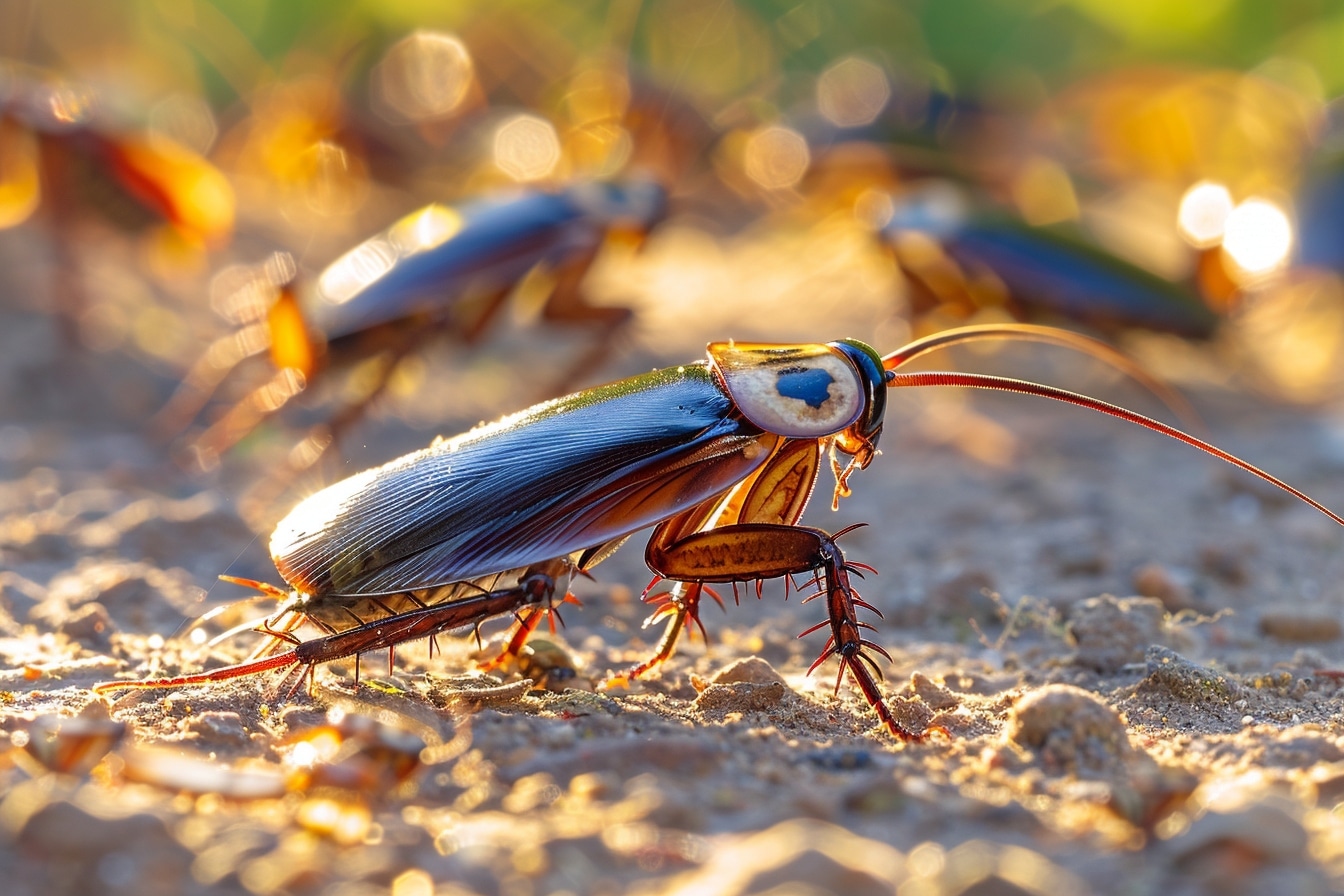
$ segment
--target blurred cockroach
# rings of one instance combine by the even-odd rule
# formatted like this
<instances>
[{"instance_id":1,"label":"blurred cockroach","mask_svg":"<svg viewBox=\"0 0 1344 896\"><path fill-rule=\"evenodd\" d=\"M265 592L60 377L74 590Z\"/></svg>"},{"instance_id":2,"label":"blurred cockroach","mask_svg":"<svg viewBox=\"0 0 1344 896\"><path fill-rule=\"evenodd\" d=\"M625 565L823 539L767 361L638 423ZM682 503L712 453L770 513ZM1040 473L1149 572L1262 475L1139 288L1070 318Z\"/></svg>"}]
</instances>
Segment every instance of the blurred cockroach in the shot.
<instances>
[{"instance_id":1,"label":"blurred cockroach","mask_svg":"<svg viewBox=\"0 0 1344 896\"><path fill-rule=\"evenodd\" d=\"M7 160L6 204L0 226L19 223L21 210L33 211L42 200L44 187L57 214L69 213L71 203L93 200L94 206L116 221L151 213L196 243L214 247L227 240L234 226L234 190L221 172L200 155L168 137L110 123L92 92L53 76L41 76L10 66L0 68L0 156ZM143 211L139 214L123 211L129 198ZM124 198L112 199L110 189L116 187ZM108 186L97 186L89 180L96 177ZM29 198L30 204L15 200Z\"/></svg>"},{"instance_id":2,"label":"blurred cockroach","mask_svg":"<svg viewBox=\"0 0 1344 896\"><path fill-rule=\"evenodd\" d=\"M893 250L904 272L917 285L916 305L921 299L964 319L985 306L1006 306L1020 317L1052 316L1106 329L1125 327L1147 329L1192 338L1209 337L1217 326L1217 314L1185 288L1107 252L1076 235L1058 228L1031 226L1005 212L974 207L963 192L949 183L942 182L914 190L898 200L879 234L882 242ZM906 242L912 233L926 237L938 245L939 254L918 246L912 252ZM997 281L992 289L977 288L975 279L988 273Z\"/></svg>"},{"instance_id":3,"label":"blurred cockroach","mask_svg":"<svg viewBox=\"0 0 1344 896\"><path fill-rule=\"evenodd\" d=\"M637 676L668 657L687 622L700 626L699 604L712 585L811 575L827 616L803 634L829 627L830 636L812 670L833 656L840 662L836 689L847 672L891 734L912 741L927 735L898 721L882 698L875 655L887 652L866 637L857 611L874 609L857 594L851 578L872 567L845 559L836 534L798 524L826 457L835 475L833 506L850 493L849 478L874 460L884 421L886 387L959 386L1004 390L1060 400L1138 424L1196 447L1274 484L1344 524L1333 512L1258 468L1175 428L1102 401L1043 384L972 373L900 371L910 360L954 343L993 338L1029 339L1072 347L1121 364L1115 351L1090 338L1051 328L1009 324L949 330L911 343L884 357L857 340L797 345L711 343L706 360L653 372L551 400L341 481L307 498L279 523L270 540L271 556L291 590L258 586L285 601L261 629L295 646L236 665L180 677L104 683L98 689L171 687L219 681L274 669L300 676L315 664L380 649L508 614L519 616L519 630L508 648L514 651L567 587L573 572L587 572L639 529L654 527L645 555L656 579L680 583L670 594L653 597L668 625L656 655L625 675ZM326 634L301 643L292 633L301 621L312 622Z\"/></svg>"},{"instance_id":4,"label":"blurred cockroach","mask_svg":"<svg viewBox=\"0 0 1344 896\"><path fill-rule=\"evenodd\" d=\"M17 225L39 212L60 260L54 267L63 281L55 292L64 320L73 321L83 309L83 299L71 276L70 258L78 241L69 231L80 216L90 212L123 230L136 230L154 222L166 224L182 243L197 249L214 249L230 240L234 227L235 201L232 186L222 172L201 155L170 137L114 123L94 93L60 77L9 63L0 63L0 229Z\"/></svg>"},{"instance_id":5,"label":"blurred cockroach","mask_svg":"<svg viewBox=\"0 0 1344 896\"><path fill-rule=\"evenodd\" d=\"M662 217L666 205L663 189L651 181L632 181L624 185L589 181L556 191L533 189L454 206L433 204L407 216L337 259L307 288L300 289L293 280L292 263L285 262L269 273L279 290L267 314L247 332L228 335L205 352L159 415L156 423L165 432L181 431L197 414L231 370L249 357L268 353L276 371L271 378L212 423L192 444L205 466L299 393L332 359L328 355L367 356L384 350L388 353L375 383L360 402L332 420L320 438L327 440L358 416L388 383L398 362L435 331L454 328L469 341L477 337L521 278L542 265L554 276L554 286L541 313L547 320L595 323L605 335L629 317L628 309L586 304L579 286L606 238L614 232L642 237ZM564 376L567 381L588 373L607 351L604 338Z\"/></svg>"}]
</instances>

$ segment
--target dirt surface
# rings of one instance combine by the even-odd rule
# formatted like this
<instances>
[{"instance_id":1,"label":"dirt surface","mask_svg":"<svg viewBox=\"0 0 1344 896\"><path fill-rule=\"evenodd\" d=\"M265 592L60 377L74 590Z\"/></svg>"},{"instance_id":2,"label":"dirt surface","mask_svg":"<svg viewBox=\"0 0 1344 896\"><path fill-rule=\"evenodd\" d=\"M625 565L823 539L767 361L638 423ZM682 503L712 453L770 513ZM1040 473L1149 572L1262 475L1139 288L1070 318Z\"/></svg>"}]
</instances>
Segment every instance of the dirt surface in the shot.
<instances>
[{"instance_id":1,"label":"dirt surface","mask_svg":"<svg viewBox=\"0 0 1344 896\"><path fill-rule=\"evenodd\" d=\"M250 631L207 644L229 626L265 616L271 605L254 599L193 627L192 620L250 595L215 579L222 572L281 584L265 553L266 530L313 481L259 490L338 387L324 384L204 475L183 470L144 425L216 322L190 298L210 291L204 272L132 289L113 254L84 274L102 339L95 350L72 346L54 319L31 308L46 285L42 242L20 233L4 237L0 336L0 744L0 870L6 894L113 893L545 894L662 893L1323 893L1344 890L1344 769L1341 527L1245 475L1158 436L1079 411L1021 398L893 395L880 459L853 479L855 493L832 515L824 479L806 520L831 529L868 522L842 541L851 558L879 568L859 590L883 614L873 638L891 653L884 687L894 712L932 725L923 743L896 743L829 663L807 676L824 636L795 637L824 615L776 583L704 617L711 641L688 640L659 671L624 688L603 688L607 676L651 655L657 636L638 597L647 580L638 537L575 587L584 607L567 609L557 641L578 668L569 690L528 691L515 671L482 677L471 638L405 645L390 672L380 657L321 667L310 690L263 676L171 690L93 693L96 682L163 675L241 660L264 640ZM749 234L719 245L692 230L670 231L639 256L596 271L594 292L636 305L637 325L599 377L695 358L709 339L866 337L888 351L902 335L893 273L848 236ZM342 447L342 470L355 471L535 400L555 359L582 349L582 334L546 330L514 316L477 348L434 344ZM1324 411L1288 408L1204 381L1191 392L1216 441L1336 507L1344 507L1342 431ZM1152 399L1083 363L1028 348L987 358L967 352L947 364L1038 376L1154 412ZM182 334L176 358L137 349L138 333L166 314ZM1218 371L1217 356L1192 352L1185 367ZM506 627L497 621L483 632L496 650Z\"/></svg>"}]
</instances>

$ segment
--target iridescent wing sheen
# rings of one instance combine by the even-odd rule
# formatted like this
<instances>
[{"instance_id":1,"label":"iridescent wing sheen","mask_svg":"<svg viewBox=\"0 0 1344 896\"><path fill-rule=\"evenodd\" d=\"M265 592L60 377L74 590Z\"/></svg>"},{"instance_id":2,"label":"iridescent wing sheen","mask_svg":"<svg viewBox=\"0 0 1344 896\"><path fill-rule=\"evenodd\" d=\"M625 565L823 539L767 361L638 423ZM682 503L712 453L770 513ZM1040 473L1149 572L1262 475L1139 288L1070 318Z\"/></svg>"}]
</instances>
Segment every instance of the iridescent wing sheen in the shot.
<instances>
[{"instance_id":1,"label":"iridescent wing sheen","mask_svg":"<svg viewBox=\"0 0 1344 896\"><path fill-rule=\"evenodd\" d=\"M271 541L272 558L288 583L310 595L385 594L471 578L570 554L628 535L731 488L763 463L778 440L741 419L705 364L658 371L551 401L340 482L302 502L276 529Z\"/></svg>"},{"instance_id":2,"label":"iridescent wing sheen","mask_svg":"<svg viewBox=\"0 0 1344 896\"><path fill-rule=\"evenodd\" d=\"M305 314L330 340L414 314L442 309L473 290L481 295L510 285L542 261L552 260L594 242L599 235L577 221L584 213L567 194L534 191L452 207L435 205L419 210L351 250L327 268L304 299Z\"/></svg>"}]
</instances>

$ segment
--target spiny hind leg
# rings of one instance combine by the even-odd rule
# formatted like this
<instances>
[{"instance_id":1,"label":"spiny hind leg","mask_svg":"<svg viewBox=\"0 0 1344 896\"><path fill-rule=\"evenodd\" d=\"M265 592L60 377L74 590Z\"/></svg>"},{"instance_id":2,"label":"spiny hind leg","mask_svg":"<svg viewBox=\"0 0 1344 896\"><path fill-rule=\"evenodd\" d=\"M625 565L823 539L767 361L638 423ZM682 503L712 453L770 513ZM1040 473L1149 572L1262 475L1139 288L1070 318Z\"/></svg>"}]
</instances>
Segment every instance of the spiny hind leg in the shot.
<instances>
[{"instance_id":1,"label":"spiny hind leg","mask_svg":"<svg viewBox=\"0 0 1344 896\"><path fill-rule=\"evenodd\" d=\"M805 602L824 596L827 608L827 619L807 631L805 635L829 625L832 635L812 669L834 656L841 663L840 680L847 671L870 706L892 734L903 740L921 740L928 732L913 730L895 717L885 703L878 682L882 674L869 653L874 652L891 659L880 646L863 637L863 631L874 627L856 617L859 607L877 613L853 588L849 576L869 567L846 562L836 540L849 529L832 536L822 530L809 527L766 523L745 523L701 531L677 538L663 538L656 532L646 553L646 560L658 575L702 588L706 582L737 582L815 573L819 590ZM644 671L669 656L687 618L697 618L698 596L693 606L677 608L672 614L657 656L636 669Z\"/></svg>"}]
</instances>

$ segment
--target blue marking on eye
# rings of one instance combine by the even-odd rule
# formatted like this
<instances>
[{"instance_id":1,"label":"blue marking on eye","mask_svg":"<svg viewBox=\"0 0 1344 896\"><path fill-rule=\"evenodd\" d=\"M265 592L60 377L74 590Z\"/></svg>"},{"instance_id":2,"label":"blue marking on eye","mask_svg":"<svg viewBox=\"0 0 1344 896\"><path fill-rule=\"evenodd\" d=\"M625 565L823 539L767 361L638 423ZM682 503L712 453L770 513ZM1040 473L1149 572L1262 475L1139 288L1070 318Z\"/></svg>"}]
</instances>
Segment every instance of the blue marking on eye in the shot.
<instances>
[{"instance_id":1,"label":"blue marking on eye","mask_svg":"<svg viewBox=\"0 0 1344 896\"><path fill-rule=\"evenodd\" d=\"M835 381L830 373L821 368L789 367L778 372L776 388L778 393L783 397L801 400L814 409L820 409L830 397L828 388Z\"/></svg>"}]
</instances>

